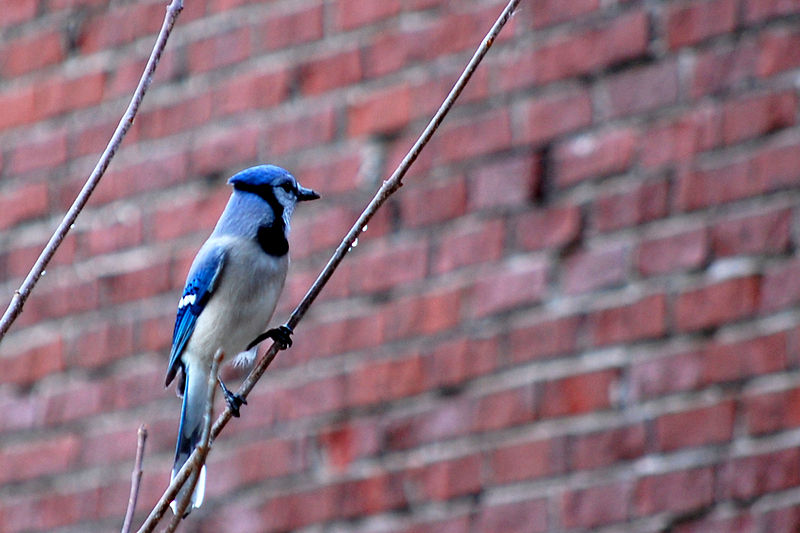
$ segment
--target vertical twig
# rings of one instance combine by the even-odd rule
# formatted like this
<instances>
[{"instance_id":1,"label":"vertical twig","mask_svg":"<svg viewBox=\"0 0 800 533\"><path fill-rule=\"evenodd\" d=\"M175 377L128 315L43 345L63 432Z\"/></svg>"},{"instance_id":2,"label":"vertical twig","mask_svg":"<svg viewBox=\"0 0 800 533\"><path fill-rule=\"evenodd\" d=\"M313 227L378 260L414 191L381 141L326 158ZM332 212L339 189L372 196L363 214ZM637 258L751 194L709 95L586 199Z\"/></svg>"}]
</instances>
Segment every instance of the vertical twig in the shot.
<instances>
[{"instance_id":1,"label":"vertical twig","mask_svg":"<svg viewBox=\"0 0 800 533\"><path fill-rule=\"evenodd\" d=\"M120 533L129 533L132 526L132 522L138 498L140 483L143 471L142 467L145 444L147 437L147 430L145 426L141 425L138 430L137 447L134 466L131 476L131 489L127 508L122 528Z\"/></svg>"},{"instance_id":2,"label":"vertical twig","mask_svg":"<svg viewBox=\"0 0 800 533\"><path fill-rule=\"evenodd\" d=\"M448 95L423 132L388 180L385 181L339 245L331 258L291 315L287 323L292 329L298 324L364 228L380 207L402 184L402 179L425 146L429 141L469 81L472 75L515 10L521 0L510 0L507 5L481 43ZM152 511L145 524L137 533L146 533L152 530L163 515L167 507L185 482L189 475L188 470L194 464L193 458L200 453L196 450L170 485ZM242 397L246 397L274 359L278 351L277 344L273 343L244 381L238 392ZM216 420L210 432L210 439L215 439L230 420L232 416L230 409L225 409Z\"/></svg>"},{"instance_id":3,"label":"vertical twig","mask_svg":"<svg viewBox=\"0 0 800 533\"><path fill-rule=\"evenodd\" d=\"M189 478L184 496L178 504L173 517L164 533L170 533L174 532L182 520L187 508L191 501L193 492L198 481L209 450L210 433L213 413L213 406L217 384L217 379L220 365L224 355L221 350L218 350L214 357L210 374L208 380L208 391L206 401L206 410L204 416L204 424L201 441L197 448L197 452L193 456L195 466Z\"/></svg>"},{"instance_id":4,"label":"vertical twig","mask_svg":"<svg viewBox=\"0 0 800 533\"><path fill-rule=\"evenodd\" d=\"M99 182L133 122L144 96L152 81L153 76L175 22L183 7L183 0L172 0L167 7L164 21L146 66L130 102L114 133L94 169L63 219L43 250L20 287L14 294L0 321L0 342L13 322L22 311L23 306L51 259L69 231Z\"/></svg>"},{"instance_id":5,"label":"vertical twig","mask_svg":"<svg viewBox=\"0 0 800 533\"><path fill-rule=\"evenodd\" d=\"M217 350L212 363L211 371L209 375L207 399L203 431L201 440L193 453L175 476L170 485L138 531L138 533L147 533L152 531L161 519L172 501L177 497L180 490L187 480L189 481L185 496L178 503L175 514L166 531L174 531L182 520L189 503L196 484L210 448L211 434L211 424L219 367L224 356L222 350Z\"/></svg>"}]
</instances>

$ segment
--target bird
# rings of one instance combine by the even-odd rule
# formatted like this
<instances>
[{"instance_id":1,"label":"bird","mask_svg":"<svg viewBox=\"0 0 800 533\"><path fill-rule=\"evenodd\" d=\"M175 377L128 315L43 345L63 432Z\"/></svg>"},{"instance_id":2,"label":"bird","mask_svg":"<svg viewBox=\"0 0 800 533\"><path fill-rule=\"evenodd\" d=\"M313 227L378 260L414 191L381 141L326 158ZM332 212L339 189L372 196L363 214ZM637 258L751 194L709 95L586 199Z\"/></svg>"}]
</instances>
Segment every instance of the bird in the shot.
<instances>
[{"instance_id":1,"label":"bird","mask_svg":"<svg viewBox=\"0 0 800 533\"><path fill-rule=\"evenodd\" d=\"M175 477L201 439L213 357L221 349L225 360L235 356L234 364L247 364L255 358L258 343L267 338L275 340L281 350L291 346L292 329L287 325L267 330L285 281L288 265L290 222L296 203L316 199L321 196L313 190L301 186L288 170L272 165L259 165L240 171L227 180L234 190L212 233L199 250L189 270L183 292L178 304L165 387L177 378L176 391L182 402L180 422L171 479ZM199 507L204 499L206 469L203 465L186 512ZM231 392L220 379L220 385L233 415L237 417L244 398ZM183 489L171 504L173 512L178 514L178 504L186 495Z\"/></svg>"}]
</instances>

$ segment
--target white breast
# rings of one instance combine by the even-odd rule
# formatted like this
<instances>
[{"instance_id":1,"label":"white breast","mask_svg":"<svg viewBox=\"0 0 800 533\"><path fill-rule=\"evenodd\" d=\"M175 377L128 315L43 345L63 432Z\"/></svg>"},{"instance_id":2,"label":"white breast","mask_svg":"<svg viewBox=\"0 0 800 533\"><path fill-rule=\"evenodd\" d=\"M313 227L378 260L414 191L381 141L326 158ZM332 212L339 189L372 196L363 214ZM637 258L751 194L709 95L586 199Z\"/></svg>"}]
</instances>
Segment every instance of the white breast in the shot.
<instances>
[{"instance_id":1,"label":"white breast","mask_svg":"<svg viewBox=\"0 0 800 533\"><path fill-rule=\"evenodd\" d=\"M218 285L196 324L195 329L189 341L184 359L198 357L208 364L218 348L222 348L226 360L230 360L244 350L253 339L266 330L283 287L288 267L288 255L276 257L265 254L253 240L241 238L223 237L226 250L225 264Z\"/></svg>"}]
</instances>

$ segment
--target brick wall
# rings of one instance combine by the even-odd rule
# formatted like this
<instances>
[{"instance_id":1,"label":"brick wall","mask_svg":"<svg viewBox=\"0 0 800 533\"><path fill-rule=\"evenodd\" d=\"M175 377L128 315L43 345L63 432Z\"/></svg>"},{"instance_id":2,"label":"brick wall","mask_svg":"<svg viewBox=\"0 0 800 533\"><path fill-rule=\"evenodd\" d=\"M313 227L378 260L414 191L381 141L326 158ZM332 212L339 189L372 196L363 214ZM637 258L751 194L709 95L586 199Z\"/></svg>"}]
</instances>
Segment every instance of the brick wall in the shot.
<instances>
[{"instance_id":1,"label":"brick wall","mask_svg":"<svg viewBox=\"0 0 800 533\"><path fill-rule=\"evenodd\" d=\"M529 532L589 530L651 532L796 531L800 519L800 263L795 252L800 234L800 126L798 122L800 2L792 0L526 0L397 194L377 216L296 333L295 346L280 356L210 455L208 503L188 519L184 531ZM108 531L119 527L126 503L138 424L150 427L140 509L151 507L168 481L180 403L163 385L176 304L189 262L229 196L224 178L253 163L272 162L287 167L324 198L298 210L291 239L293 266L276 321L284 321L366 201L406 152L503 6L503 0L380 0L188 0L141 113L119 154L0 350L0 531ZM100 154L135 85L163 17L163 0L12 0L0 9L0 260L4 303L18 285Z\"/></svg>"}]
</instances>

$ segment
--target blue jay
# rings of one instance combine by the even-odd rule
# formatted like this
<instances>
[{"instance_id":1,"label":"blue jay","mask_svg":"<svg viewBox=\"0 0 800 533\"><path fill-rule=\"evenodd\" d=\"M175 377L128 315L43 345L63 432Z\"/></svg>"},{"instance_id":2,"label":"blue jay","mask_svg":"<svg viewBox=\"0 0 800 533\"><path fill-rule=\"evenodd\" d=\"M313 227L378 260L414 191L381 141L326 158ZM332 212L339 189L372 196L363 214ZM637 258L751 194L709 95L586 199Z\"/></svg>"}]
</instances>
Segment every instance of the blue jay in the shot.
<instances>
[{"instance_id":1,"label":"blue jay","mask_svg":"<svg viewBox=\"0 0 800 533\"><path fill-rule=\"evenodd\" d=\"M297 202L316 199L320 196L313 190L300 186L292 175L284 169L270 165L262 165L243 170L229 179L233 192L215 228L194 259L178 306L166 382L167 386L178 376L177 393L183 396L181 416L172 477L176 475L201 439L212 359L219 348L227 358L236 355L236 362L245 364L255 357L257 344L266 338L273 338L283 350L291 345L291 330L286 325L265 331L283 287L288 265L288 238L290 218ZM199 507L204 497L205 471L203 466L188 510ZM245 400L228 390L220 379L220 385L234 416L238 416L238 408ZM183 499L183 491L172 503L173 512L177 512L177 502Z\"/></svg>"}]
</instances>

